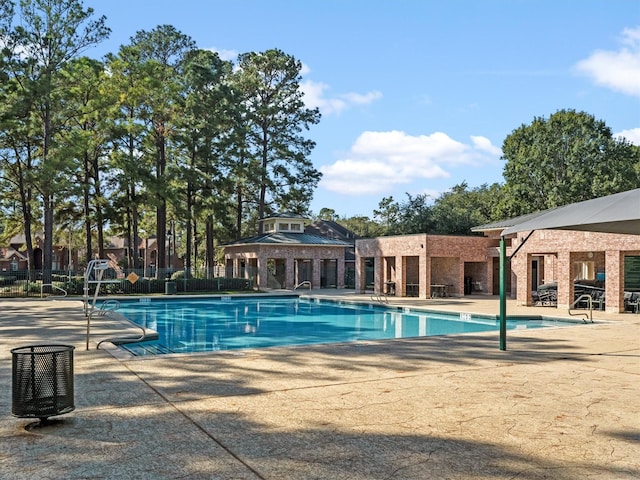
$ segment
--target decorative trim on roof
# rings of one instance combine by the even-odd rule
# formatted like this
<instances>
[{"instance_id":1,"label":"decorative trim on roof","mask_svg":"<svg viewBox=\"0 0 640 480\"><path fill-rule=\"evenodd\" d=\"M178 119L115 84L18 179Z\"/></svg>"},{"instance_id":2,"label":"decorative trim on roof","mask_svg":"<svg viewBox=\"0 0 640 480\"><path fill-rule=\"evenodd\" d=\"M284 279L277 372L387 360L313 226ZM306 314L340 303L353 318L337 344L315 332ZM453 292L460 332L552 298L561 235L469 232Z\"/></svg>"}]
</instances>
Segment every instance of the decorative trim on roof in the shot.
<instances>
[{"instance_id":1,"label":"decorative trim on roof","mask_svg":"<svg viewBox=\"0 0 640 480\"><path fill-rule=\"evenodd\" d=\"M275 213L261 218L260 220L262 221L267 220L272 218L276 218L280 219L284 218L291 219L297 219L310 220L307 216L299 214L286 212L283 212L279 213Z\"/></svg>"},{"instance_id":2,"label":"decorative trim on roof","mask_svg":"<svg viewBox=\"0 0 640 480\"><path fill-rule=\"evenodd\" d=\"M282 244L283 245L304 245L327 246L344 247L351 246L351 244L343 241L306 233L287 233L280 232L276 233L268 233L242 239L222 245L222 246L255 245L259 244L274 245Z\"/></svg>"}]
</instances>

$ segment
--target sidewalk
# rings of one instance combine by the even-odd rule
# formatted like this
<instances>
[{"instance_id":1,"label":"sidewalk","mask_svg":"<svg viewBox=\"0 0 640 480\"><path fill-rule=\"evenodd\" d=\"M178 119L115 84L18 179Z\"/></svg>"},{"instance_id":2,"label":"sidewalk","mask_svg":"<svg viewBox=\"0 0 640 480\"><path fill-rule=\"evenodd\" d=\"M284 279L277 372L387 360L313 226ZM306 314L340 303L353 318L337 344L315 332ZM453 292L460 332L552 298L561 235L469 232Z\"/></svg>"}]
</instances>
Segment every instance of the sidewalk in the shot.
<instances>
[{"instance_id":1,"label":"sidewalk","mask_svg":"<svg viewBox=\"0 0 640 480\"><path fill-rule=\"evenodd\" d=\"M56 478L203 479L561 479L640 479L640 315L595 313L596 323L563 328L509 331L506 352L500 351L497 333L257 350L229 353L130 358L95 349L96 342L118 326L102 320L93 324L90 351L85 349L86 324L80 301L0 300L0 379L5 387L0 393L0 479ZM11 417L11 348L44 342L75 345L75 410L42 427L34 420ZM496 298L469 298L436 300L390 299L390 303L478 313L499 313ZM556 315L555 309L520 307L508 301L508 314ZM341 296L368 302L369 295ZM337 291L322 291L323 297Z\"/></svg>"}]
</instances>

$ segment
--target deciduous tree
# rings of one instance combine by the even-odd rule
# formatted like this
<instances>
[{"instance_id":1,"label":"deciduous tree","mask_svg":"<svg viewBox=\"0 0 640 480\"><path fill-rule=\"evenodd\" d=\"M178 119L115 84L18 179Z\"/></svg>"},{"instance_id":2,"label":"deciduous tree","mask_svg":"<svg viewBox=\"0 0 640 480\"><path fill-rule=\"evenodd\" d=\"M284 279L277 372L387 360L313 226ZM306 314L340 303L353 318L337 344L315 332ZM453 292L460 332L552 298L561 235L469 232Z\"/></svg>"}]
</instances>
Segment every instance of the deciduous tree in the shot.
<instances>
[{"instance_id":1,"label":"deciduous tree","mask_svg":"<svg viewBox=\"0 0 640 480\"><path fill-rule=\"evenodd\" d=\"M503 142L504 177L506 182L502 209L506 216L515 216L636 188L640 184L637 148L624 139L614 139L611 130L604 122L587 113L573 110L560 110L548 118L537 117L528 125L522 125L511 133Z\"/></svg>"}]
</instances>

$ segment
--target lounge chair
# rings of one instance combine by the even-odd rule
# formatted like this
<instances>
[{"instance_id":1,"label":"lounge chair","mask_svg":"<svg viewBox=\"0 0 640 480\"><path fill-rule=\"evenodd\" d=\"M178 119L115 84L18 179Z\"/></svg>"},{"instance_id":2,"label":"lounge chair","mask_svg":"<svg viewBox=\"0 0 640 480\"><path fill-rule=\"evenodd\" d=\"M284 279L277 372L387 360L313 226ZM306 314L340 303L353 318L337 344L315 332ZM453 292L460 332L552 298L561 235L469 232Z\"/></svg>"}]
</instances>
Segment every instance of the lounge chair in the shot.
<instances>
[{"instance_id":1,"label":"lounge chair","mask_svg":"<svg viewBox=\"0 0 640 480\"><path fill-rule=\"evenodd\" d=\"M636 314L640 312L640 293L636 292L624 292L624 311L630 311L636 313Z\"/></svg>"},{"instance_id":2,"label":"lounge chair","mask_svg":"<svg viewBox=\"0 0 640 480\"><path fill-rule=\"evenodd\" d=\"M605 292L603 291L595 291L592 295L592 302L593 308L600 310L604 310L605 306Z\"/></svg>"},{"instance_id":3,"label":"lounge chair","mask_svg":"<svg viewBox=\"0 0 640 480\"><path fill-rule=\"evenodd\" d=\"M553 306L557 305L557 290L553 289L543 289L537 291L538 297L538 301L535 305L548 306Z\"/></svg>"}]
</instances>

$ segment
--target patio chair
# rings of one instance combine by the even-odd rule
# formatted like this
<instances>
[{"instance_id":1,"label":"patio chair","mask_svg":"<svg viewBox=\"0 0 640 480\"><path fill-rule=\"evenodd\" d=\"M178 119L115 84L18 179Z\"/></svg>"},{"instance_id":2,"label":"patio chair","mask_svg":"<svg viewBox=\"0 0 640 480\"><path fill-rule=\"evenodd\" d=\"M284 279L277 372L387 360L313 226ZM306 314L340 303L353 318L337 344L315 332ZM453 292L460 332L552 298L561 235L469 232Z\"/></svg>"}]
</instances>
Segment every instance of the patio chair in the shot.
<instances>
[{"instance_id":1,"label":"patio chair","mask_svg":"<svg viewBox=\"0 0 640 480\"><path fill-rule=\"evenodd\" d=\"M632 292L624 292L624 311L630 311L636 313L636 314L640 312L640 293L636 292L630 293Z\"/></svg>"},{"instance_id":2,"label":"patio chair","mask_svg":"<svg viewBox=\"0 0 640 480\"><path fill-rule=\"evenodd\" d=\"M605 306L605 292L603 291L595 291L592 295L592 302L593 308L600 310L604 310Z\"/></svg>"},{"instance_id":3,"label":"patio chair","mask_svg":"<svg viewBox=\"0 0 640 480\"><path fill-rule=\"evenodd\" d=\"M557 305L557 291L552 289L543 289L537 291L538 297L538 301L535 305L548 306L553 306Z\"/></svg>"},{"instance_id":4,"label":"patio chair","mask_svg":"<svg viewBox=\"0 0 640 480\"><path fill-rule=\"evenodd\" d=\"M533 290L532 293L532 304L535 306L539 305L541 301L538 292L535 290Z\"/></svg>"}]
</instances>

